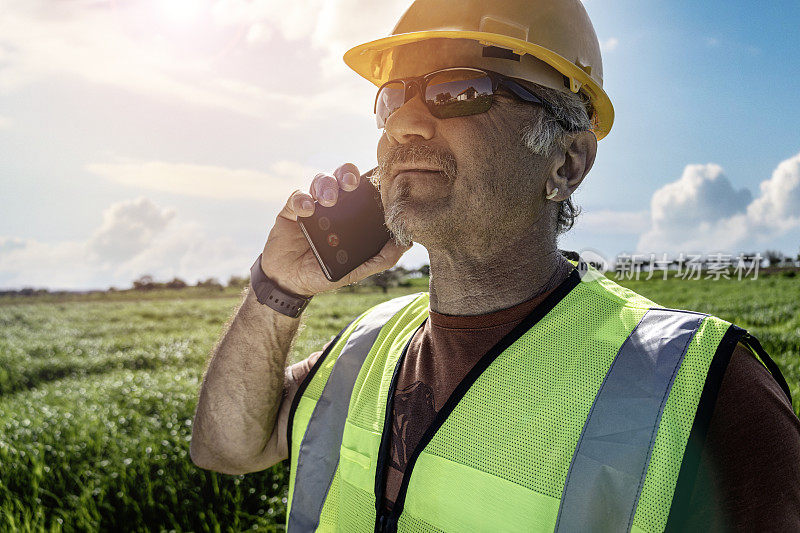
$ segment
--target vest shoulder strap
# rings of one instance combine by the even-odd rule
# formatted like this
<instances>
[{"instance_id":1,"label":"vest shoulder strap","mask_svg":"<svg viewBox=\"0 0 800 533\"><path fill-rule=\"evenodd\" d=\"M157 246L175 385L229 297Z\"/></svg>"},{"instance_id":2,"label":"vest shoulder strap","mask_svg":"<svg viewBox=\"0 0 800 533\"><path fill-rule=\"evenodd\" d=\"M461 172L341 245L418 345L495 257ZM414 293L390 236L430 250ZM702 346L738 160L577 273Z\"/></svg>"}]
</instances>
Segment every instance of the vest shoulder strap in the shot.
<instances>
[{"instance_id":1,"label":"vest shoulder strap","mask_svg":"<svg viewBox=\"0 0 800 533\"><path fill-rule=\"evenodd\" d=\"M641 492L659 425L671 388L691 340L707 315L699 313L666 309L649 309L620 348L597 393L578 441L567 475L556 525L556 531L630 531Z\"/></svg>"},{"instance_id":2,"label":"vest shoulder strap","mask_svg":"<svg viewBox=\"0 0 800 533\"><path fill-rule=\"evenodd\" d=\"M400 311L421 296L417 293L393 299L376 306L361 316L349 336L344 340L345 344L325 384L322 395L316 404L299 448L292 501L288 521L288 530L293 531L313 531L317 529L322 508L337 467L345 422L352 392L357 377L382 328ZM337 339L331 346L343 340Z\"/></svg>"}]
</instances>

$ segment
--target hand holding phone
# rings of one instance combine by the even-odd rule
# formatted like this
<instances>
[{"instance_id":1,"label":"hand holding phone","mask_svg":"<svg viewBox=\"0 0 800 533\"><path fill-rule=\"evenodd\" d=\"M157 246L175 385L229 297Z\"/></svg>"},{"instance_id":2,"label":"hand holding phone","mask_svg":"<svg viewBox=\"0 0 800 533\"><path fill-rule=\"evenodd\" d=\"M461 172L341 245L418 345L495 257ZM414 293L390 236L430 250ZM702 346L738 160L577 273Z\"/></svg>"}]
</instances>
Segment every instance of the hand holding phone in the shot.
<instances>
[{"instance_id":1,"label":"hand holding phone","mask_svg":"<svg viewBox=\"0 0 800 533\"><path fill-rule=\"evenodd\" d=\"M343 164L331 174L318 174L313 180L308 194L298 190L293 193L278 216L265 245L261 263L262 270L284 290L302 296L309 296L353 283L394 266L405 251L411 248L397 245L384 225L382 207L377 191L368 178L371 172L361 176L354 164ZM347 255L338 253L343 250Z\"/></svg>"},{"instance_id":2,"label":"hand holding phone","mask_svg":"<svg viewBox=\"0 0 800 533\"><path fill-rule=\"evenodd\" d=\"M379 192L369 179L375 168L360 177L357 188L351 191L341 190L336 204L329 207L317 203L313 214L308 217L298 217L298 222L326 278L334 282L339 280L378 253L392 236L385 225L383 208Z\"/></svg>"}]
</instances>

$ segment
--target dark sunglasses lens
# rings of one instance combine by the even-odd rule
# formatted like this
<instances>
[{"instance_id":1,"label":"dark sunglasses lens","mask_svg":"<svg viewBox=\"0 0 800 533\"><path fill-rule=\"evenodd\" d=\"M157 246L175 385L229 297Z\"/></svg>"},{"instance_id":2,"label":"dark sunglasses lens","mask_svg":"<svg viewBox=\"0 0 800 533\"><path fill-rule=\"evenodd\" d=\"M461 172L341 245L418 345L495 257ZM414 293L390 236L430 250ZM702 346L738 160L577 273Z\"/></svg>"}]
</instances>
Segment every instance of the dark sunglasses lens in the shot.
<instances>
[{"instance_id":1,"label":"dark sunglasses lens","mask_svg":"<svg viewBox=\"0 0 800 533\"><path fill-rule=\"evenodd\" d=\"M393 112L403 105L405 92L404 85L400 82L390 82L382 87L379 91L377 97L375 111L376 117L376 121L378 128L383 128L386 120Z\"/></svg>"},{"instance_id":2,"label":"dark sunglasses lens","mask_svg":"<svg viewBox=\"0 0 800 533\"><path fill-rule=\"evenodd\" d=\"M468 70L451 70L438 73L428 79L425 96L426 102L433 115L438 118L447 118L472 115L488 111L492 102L492 83L490 78L483 72Z\"/></svg>"}]
</instances>

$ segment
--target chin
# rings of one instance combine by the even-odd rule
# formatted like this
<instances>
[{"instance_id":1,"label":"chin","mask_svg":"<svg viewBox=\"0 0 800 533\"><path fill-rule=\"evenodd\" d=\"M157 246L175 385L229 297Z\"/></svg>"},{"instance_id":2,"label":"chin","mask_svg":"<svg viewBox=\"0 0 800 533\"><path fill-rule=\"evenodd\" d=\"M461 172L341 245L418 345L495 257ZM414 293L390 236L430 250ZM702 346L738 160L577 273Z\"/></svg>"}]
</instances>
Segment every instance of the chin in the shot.
<instances>
[{"instance_id":1,"label":"chin","mask_svg":"<svg viewBox=\"0 0 800 533\"><path fill-rule=\"evenodd\" d=\"M414 240L414 235L408 219L408 207L405 202L397 201L389 205L385 210L385 222L387 227L393 235L395 242L401 246L409 246Z\"/></svg>"}]
</instances>

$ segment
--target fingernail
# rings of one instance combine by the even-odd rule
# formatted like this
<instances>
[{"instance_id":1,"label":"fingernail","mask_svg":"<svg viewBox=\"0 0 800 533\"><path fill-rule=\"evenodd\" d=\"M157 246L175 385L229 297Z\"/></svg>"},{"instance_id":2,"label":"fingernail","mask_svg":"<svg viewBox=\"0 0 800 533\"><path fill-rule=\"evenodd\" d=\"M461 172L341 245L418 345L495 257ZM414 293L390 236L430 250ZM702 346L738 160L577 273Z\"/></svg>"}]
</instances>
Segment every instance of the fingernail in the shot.
<instances>
[{"instance_id":1,"label":"fingernail","mask_svg":"<svg viewBox=\"0 0 800 533\"><path fill-rule=\"evenodd\" d=\"M328 202L334 202L336 197L335 198L335 194L332 190L328 189L323 194L323 199L327 201Z\"/></svg>"},{"instance_id":2,"label":"fingernail","mask_svg":"<svg viewBox=\"0 0 800 533\"><path fill-rule=\"evenodd\" d=\"M307 211L313 210L313 206L312 202L308 200L304 200L302 203L302 208Z\"/></svg>"},{"instance_id":3,"label":"fingernail","mask_svg":"<svg viewBox=\"0 0 800 533\"><path fill-rule=\"evenodd\" d=\"M349 172L343 176L343 182L346 184L354 186L356 185L356 177L353 173Z\"/></svg>"}]
</instances>

